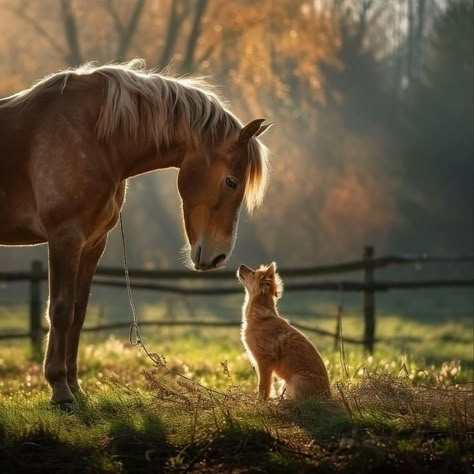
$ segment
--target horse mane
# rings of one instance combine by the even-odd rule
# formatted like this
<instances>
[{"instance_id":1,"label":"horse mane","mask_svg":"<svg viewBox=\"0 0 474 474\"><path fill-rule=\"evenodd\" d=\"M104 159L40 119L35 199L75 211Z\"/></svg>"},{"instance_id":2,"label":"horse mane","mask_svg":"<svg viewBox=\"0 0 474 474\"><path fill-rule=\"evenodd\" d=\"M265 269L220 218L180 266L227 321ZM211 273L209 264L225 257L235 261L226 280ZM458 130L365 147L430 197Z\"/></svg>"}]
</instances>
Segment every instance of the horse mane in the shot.
<instances>
[{"instance_id":1,"label":"horse mane","mask_svg":"<svg viewBox=\"0 0 474 474\"><path fill-rule=\"evenodd\" d=\"M32 87L7 98L7 102L0 106L24 106L31 102L45 90L57 86L62 94L71 79L82 81L91 75L99 75L103 80L104 88L101 109L96 125L98 140L108 141L119 130L130 138L151 140L158 146L165 147L180 138L185 138L190 146L207 153L218 140L225 140L242 128L242 123L231 113L212 87L202 78L189 77L175 78L146 69L144 60L135 59L127 63L119 64L110 64L96 67L89 63L76 68L67 69L50 75L37 82ZM247 207L250 212L262 202L266 188L269 170L268 158L269 150L256 138L251 138L248 144L249 169L247 179L245 196Z\"/></svg>"}]
</instances>

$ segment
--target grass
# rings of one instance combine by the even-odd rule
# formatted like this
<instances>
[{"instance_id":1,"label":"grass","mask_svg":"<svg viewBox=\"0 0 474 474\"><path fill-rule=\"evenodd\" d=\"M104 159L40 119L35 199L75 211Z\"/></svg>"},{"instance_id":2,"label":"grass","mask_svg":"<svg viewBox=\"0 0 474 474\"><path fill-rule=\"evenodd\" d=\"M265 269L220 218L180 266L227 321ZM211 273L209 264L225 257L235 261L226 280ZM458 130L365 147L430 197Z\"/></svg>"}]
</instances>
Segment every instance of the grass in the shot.
<instances>
[{"instance_id":1,"label":"grass","mask_svg":"<svg viewBox=\"0 0 474 474\"><path fill-rule=\"evenodd\" d=\"M313 400L297 403L277 398L265 403L254 400L256 378L241 347L237 329L160 330L160 336L150 327L144 331L150 346L166 359L166 367L154 366L142 351L127 344L126 338L110 337L103 343L100 335L86 335L81 347L82 384L89 396L67 413L49 405L49 391L43 379L40 362L32 361L24 344L3 343L0 349L0 472L6 472L325 472L329 473L350 472L471 472L474 448L474 393L472 387L472 369L463 362L447 359L445 363L427 362L422 355L380 344L373 356L365 357L358 348L353 350L346 346L346 358L341 362L340 352L332 350L331 341L315 340L323 355L333 383L333 400L327 401ZM461 337L459 326L450 324L444 333ZM461 359L467 359L468 350L461 343ZM186 377L169 375L168 368ZM440 346L428 348L435 354ZM449 338L442 344L451 345Z\"/></svg>"}]
</instances>

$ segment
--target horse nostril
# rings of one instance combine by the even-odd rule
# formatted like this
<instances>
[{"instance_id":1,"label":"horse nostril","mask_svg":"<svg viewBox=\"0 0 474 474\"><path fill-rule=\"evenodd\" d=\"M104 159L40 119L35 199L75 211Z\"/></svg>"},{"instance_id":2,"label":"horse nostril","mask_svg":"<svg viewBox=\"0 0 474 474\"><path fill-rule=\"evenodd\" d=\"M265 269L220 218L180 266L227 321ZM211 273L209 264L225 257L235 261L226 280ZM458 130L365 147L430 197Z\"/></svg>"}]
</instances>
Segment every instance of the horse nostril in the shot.
<instances>
[{"instance_id":1,"label":"horse nostril","mask_svg":"<svg viewBox=\"0 0 474 474\"><path fill-rule=\"evenodd\" d=\"M202 250L201 246L198 246L196 253L195 260L195 269L197 270L199 269L201 254Z\"/></svg>"},{"instance_id":2,"label":"horse nostril","mask_svg":"<svg viewBox=\"0 0 474 474\"><path fill-rule=\"evenodd\" d=\"M226 256L225 254L221 254L217 256L212 262L213 267L216 267L225 260Z\"/></svg>"}]
</instances>

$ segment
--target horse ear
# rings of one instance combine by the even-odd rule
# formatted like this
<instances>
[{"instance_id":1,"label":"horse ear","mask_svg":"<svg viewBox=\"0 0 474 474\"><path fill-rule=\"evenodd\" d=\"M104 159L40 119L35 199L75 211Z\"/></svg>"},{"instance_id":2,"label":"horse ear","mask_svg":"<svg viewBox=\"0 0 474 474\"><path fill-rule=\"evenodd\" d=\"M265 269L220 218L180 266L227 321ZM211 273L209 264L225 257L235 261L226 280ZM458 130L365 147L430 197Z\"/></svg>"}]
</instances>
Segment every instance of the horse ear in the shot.
<instances>
[{"instance_id":1,"label":"horse ear","mask_svg":"<svg viewBox=\"0 0 474 474\"><path fill-rule=\"evenodd\" d=\"M247 144L252 137L257 135L262 125L265 121L265 119L258 118L260 119L255 119L251 121L242 128L239 134L239 138L238 140L240 144Z\"/></svg>"},{"instance_id":2,"label":"horse ear","mask_svg":"<svg viewBox=\"0 0 474 474\"><path fill-rule=\"evenodd\" d=\"M255 135L255 137L257 137L264 133L264 132L272 126L273 126L273 122L271 122L267 124L262 124L259 129Z\"/></svg>"}]
</instances>

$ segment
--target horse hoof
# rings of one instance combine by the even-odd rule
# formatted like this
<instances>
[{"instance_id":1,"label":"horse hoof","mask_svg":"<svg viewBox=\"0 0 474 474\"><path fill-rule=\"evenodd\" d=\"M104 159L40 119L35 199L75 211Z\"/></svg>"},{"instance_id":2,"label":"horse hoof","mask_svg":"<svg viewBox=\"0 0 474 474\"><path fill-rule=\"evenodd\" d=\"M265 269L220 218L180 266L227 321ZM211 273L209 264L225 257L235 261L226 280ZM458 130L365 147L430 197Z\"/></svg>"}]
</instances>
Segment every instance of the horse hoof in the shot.
<instances>
[{"instance_id":1,"label":"horse hoof","mask_svg":"<svg viewBox=\"0 0 474 474\"><path fill-rule=\"evenodd\" d=\"M71 390L75 397L77 402L83 402L89 399L89 397L87 393L80 388L71 388Z\"/></svg>"}]
</instances>

